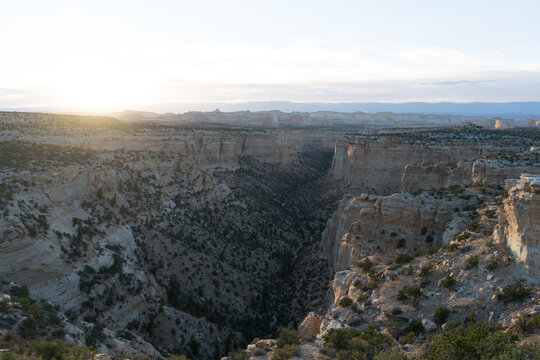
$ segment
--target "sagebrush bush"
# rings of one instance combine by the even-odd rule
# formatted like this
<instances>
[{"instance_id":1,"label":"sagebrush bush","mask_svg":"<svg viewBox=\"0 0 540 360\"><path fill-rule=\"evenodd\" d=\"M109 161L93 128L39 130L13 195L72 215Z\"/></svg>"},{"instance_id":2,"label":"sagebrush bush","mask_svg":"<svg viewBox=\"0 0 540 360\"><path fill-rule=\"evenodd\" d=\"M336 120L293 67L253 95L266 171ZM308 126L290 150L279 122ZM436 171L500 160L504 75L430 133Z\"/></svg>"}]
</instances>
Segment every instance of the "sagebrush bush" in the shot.
<instances>
[{"instance_id":1,"label":"sagebrush bush","mask_svg":"<svg viewBox=\"0 0 540 360\"><path fill-rule=\"evenodd\" d=\"M446 289L451 289L456 283L457 282L452 276L448 275L440 281L440 286Z\"/></svg>"},{"instance_id":2,"label":"sagebrush bush","mask_svg":"<svg viewBox=\"0 0 540 360\"><path fill-rule=\"evenodd\" d=\"M448 308L442 306L438 306L435 311L434 314L433 319L436 324L440 325L446 322L447 319L451 312Z\"/></svg>"}]
</instances>

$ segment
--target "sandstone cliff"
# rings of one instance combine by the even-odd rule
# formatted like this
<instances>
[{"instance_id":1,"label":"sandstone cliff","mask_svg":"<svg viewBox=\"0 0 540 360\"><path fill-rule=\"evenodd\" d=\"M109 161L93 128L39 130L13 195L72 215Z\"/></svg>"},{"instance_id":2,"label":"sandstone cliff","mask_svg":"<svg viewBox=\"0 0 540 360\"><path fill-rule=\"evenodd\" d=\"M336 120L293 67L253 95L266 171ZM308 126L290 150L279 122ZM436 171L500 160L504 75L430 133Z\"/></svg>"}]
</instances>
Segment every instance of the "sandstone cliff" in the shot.
<instances>
[{"instance_id":1,"label":"sandstone cliff","mask_svg":"<svg viewBox=\"0 0 540 360\"><path fill-rule=\"evenodd\" d=\"M404 193L399 193L388 196L380 196L364 194L358 197L347 196L341 201L337 210L329 221L323 235L329 260L336 272L350 268L354 262L365 256L369 256L374 253L384 254L386 252L392 255L397 245L401 240L403 247L418 250L441 243L446 224L452 219L455 208L463 205L463 200L458 199L454 201L441 201L438 197L426 195L416 196Z\"/></svg>"},{"instance_id":2,"label":"sandstone cliff","mask_svg":"<svg viewBox=\"0 0 540 360\"><path fill-rule=\"evenodd\" d=\"M507 246L516 259L524 265L531 273L536 275L540 274L540 176L536 175L524 174L517 180L508 180L507 185L508 196L504 202L504 206L499 213L499 223L496 227L495 232L495 238Z\"/></svg>"},{"instance_id":3,"label":"sandstone cliff","mask_svg":"<svg viewBox=\"0 0 540 360\"><path fill-rule=\"evenodd\" d=\"M507 176L515 176L530 167L538 167L538 140L534 133L508 133L482 130L476 127L469 126L447 130L433 130L415 133L406 132L394 134L346 136L336 142L331 173L334 178L342 180L354 189L379 194L388 194L400 191L410 191L476 183L488 183L503 184Z\"/></svg>"}]
</instances>

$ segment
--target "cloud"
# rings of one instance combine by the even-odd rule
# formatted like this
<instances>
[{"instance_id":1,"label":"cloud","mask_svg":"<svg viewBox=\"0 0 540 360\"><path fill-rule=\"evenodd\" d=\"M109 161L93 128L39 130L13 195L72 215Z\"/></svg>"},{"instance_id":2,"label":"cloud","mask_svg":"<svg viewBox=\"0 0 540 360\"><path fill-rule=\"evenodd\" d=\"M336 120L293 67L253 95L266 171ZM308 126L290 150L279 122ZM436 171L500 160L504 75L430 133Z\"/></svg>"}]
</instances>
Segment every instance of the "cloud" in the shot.
<instances>
[{"instance_id":1,"label":"cloud","mask_svg":"<svg viewBox=\"0 0 540 360\"><path fill-rule=\"evenodd\" d=\"M474 84L485 83L494 82L498 80L455 80L453 81L447 80L445 81L425 82L421 84L423 85L459 85L470 84L468 85Z\"/></svg>"},{"instance_id":2,"label":"cloud","mask_svg":"<svg viewBox=\"0 0 540 360\"><path fill-rule=\"evenodd\" d=\"M172 95L168 97L167 102L178 101L196 102L215 101L231 102L276 100L285 100L303 102L315 101L332 102L394 102L417 101L449 101L466 102L481 101L494 102L517 101L538 101L540 92L540 72L528 72L513 71L509 72L470 72L468 75L475 80L457 79L396 79L348 81L322 81L271 83L239 83L217 82L173 81L161 92Z\"/></svg>"}]
</instances>

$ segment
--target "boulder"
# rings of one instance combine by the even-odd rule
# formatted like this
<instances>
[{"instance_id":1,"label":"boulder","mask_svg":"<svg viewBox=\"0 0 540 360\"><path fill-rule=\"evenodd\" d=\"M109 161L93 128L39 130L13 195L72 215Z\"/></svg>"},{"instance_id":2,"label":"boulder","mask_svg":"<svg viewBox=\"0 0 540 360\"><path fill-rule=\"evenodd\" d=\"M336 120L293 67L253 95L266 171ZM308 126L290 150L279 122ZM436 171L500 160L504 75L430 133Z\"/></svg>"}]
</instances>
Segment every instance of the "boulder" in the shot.
<instances>
[{"instance_id":1,"label":"boulder","mask_svg":"<svg viewBox=\"0 0 540 360\"><path fill-rule=\"evenodd\" d=\"M314 312L310 312L301 323L298 328L298 335L301 339L306 340L314 339L313 338L320 333L320 329L322 321L320 316Z\"/></svg>"}]
</instances>

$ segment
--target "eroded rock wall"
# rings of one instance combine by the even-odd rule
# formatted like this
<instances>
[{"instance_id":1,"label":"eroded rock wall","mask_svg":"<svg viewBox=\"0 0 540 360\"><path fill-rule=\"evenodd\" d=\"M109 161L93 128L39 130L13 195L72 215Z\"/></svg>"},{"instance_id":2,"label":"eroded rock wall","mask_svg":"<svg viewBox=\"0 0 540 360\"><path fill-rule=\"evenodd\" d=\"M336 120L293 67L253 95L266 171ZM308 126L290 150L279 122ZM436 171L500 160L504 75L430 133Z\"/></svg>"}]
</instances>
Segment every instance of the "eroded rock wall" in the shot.
<instances>
[{"instance_id":1,"label":"eroded rock wall","mask_svg":"<svg viewBox=\"0 0 540 360\"><path fill-rule=\"evenodd\" d=\"M445 187L453 185L496 183L501 185L508 176L515 176L537 163L537 139L518 136L500 136L489 132L485 134L475 128L471 134L459 132L430 132L389 134L377 136L349 136L341 138L336 142L331 173L334 178L341 180L356 190L379 194L390 194L396 192ZM513 161L502 158L506 154L518 154L529 157L527 162Z\"/></svg>"},{"instance_id":2,"label":"eroded rock wall","mask_svg":"<svg viewBox=\"0 0 540 360\"><path fill-rule=\"evenodd\" d=\"M527 174L522 174L519 180L509 180L507 183L508 196L504 202L504 207L499 213L499 223L496 227L495 232L495 238L506 244L508 248L518 262L520 262L534 274L540 274L540 176Z\"/></svg>"},{"instance_id":3,"label":"eroded rock wall","mask_svg":"<svg viewBox=\"0 0 540 360\"><path fill-rule=\"evenodd\" d=\"M335 271L347 269L362 256L367 256L375 252L384 253L384 248L390 248L395 249L398 242L402 238L408 248L416 248L420 249L434 243L440 243L446 225L452 220L455 207L461 205L459 200L442 202L437 198L426 195L416 196L405 193L398 193L388 196L380 196L364 194L358 197L348 195L341 201L337 210L329 221L323 235L329 260Z\"/></svg>"}]
</instances>

